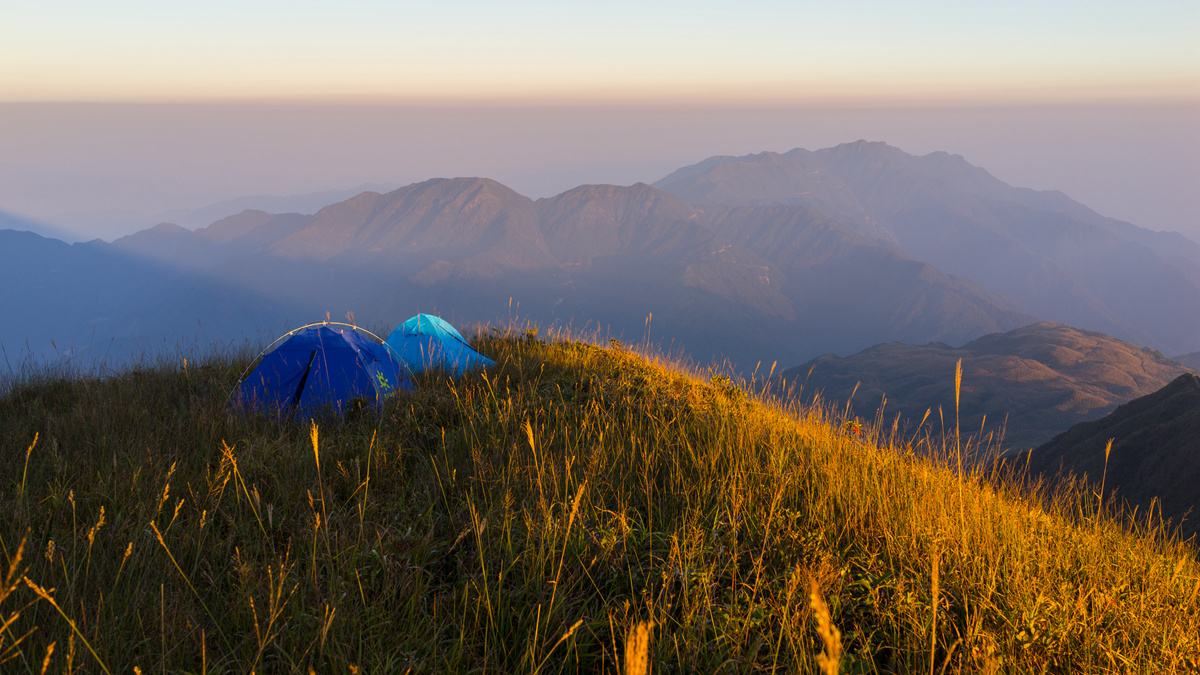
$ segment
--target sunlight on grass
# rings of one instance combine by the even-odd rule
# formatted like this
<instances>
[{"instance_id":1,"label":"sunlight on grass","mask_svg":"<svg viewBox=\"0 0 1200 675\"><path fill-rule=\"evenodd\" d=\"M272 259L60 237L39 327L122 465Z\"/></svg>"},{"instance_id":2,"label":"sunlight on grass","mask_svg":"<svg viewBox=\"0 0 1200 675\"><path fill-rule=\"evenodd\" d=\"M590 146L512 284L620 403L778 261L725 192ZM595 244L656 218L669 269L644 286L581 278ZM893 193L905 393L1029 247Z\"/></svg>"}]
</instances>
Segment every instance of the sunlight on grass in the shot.
<instances>
[{"instance_id":1,"label":"sunlight on grass","mask_svg":"<svg viewBox=\"0 0 1200 675\"><path fill-rule=\"evenodd\" d=\"M725 375L641 355L618 343L606 347L510 331L480 337L497 368L457 381L427 375L412 394L391 400L382 420L288 424L231 415L224 404L242 363L187 364L187 372L142 371L107 380L45 381L17 385L0 403L0 443L13 459L0 467L0 567L0 670L97 670L390 672L419 671L773 671L1178 671L1200 669L1200 569L1194 549L1152 516L1131 517L1081 484L1051 492L987 458L987 441L922 426L919 436L904 438L881 418L856 427L839 406L800 407L775 394L776 381L737 383Z\"/></svg>"}]
</instances>

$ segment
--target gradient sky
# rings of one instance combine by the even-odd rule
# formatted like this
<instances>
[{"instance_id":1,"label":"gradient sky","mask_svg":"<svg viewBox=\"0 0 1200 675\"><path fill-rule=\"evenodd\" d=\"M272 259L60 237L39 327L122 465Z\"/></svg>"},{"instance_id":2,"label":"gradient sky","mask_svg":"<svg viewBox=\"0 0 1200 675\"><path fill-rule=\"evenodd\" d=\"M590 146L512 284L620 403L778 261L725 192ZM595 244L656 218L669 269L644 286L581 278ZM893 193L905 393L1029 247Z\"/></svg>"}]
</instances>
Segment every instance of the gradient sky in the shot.
<instances>
[{"instance_id":1,"label":"gradient sky","mask_svg":"<svg viewBox=\"0 0 1200 675\"><path fill-rule=\"evenodd\" d=\"M887 141L911 152L954 151L1016 185L1063 191L1102 212L1155 229L1176 229L1200 237L1200 0L820 1L500 2L166 1L0 0L0 209L48 221L83 238L119 236L185 209L246 195L322 192L364 186L393 187L435 176L484 174L533 196L546 196L580 183L652 181L679 166L708 156L831 145L861 138Z\"/></svg>"},{"instance_id":2,"label":"gradient sky","mask_svg":"<svg viewBox=\"0 0 1200 675\"><path fill-rule=\"evenodd\" d=\"M722 101L837 100L1054 100L1196 96L1200 79L1200 3L1195 0L965 2L961 0L807 2L802 0L745 2L688 1L525 2L331 2L327 0L169 2L5 0L0 25L0 100L169 100L227 98L597 100L650 99Z\"/></svg>"}]
</instances>

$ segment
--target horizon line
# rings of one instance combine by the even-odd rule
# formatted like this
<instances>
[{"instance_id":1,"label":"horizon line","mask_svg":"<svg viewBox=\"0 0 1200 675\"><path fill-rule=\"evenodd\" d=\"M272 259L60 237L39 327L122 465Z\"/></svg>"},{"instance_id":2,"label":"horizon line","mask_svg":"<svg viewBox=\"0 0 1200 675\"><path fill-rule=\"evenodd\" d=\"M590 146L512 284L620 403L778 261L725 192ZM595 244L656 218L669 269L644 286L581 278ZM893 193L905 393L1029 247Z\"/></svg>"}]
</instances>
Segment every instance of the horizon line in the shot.
<instances>
[{"instance_id":1,"label":"horizon line","mask_svg":"<svg viewBox=\"0 0 1200 675\"><path fill-rule=\"evenodd\" d=\"M924 96L864 95L794 96L602 96L462 96L345 94L331 95L307 94L263 96L222 95L212 96L180 96L44 97L0 96L0 105L13 106L35 105L160 106L253 106L292 105L296 106L427 107L431 108L470 106L485 108L688 108L700 107L724 109L809 107L836 109L907 108L1042 107L1089 105L1139 106L1200 106L1200 91L1169 94L1112 93L1081 95L1013 95L995 94Z\"/></svg>"}]
</instances>

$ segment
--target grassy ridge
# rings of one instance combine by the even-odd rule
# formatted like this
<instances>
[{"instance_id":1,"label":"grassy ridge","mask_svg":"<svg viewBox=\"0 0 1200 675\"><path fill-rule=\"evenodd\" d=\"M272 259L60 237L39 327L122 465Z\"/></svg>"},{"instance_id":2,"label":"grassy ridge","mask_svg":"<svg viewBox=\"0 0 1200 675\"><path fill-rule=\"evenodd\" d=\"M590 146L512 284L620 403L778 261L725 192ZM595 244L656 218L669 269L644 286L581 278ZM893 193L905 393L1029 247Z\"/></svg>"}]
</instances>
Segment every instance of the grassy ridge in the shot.
<instances>
[{"instance_id":1,"label":"grassy ridge","mask_svg":"<svg viewBox=\"0 0 1200 675\"><path fill-rule=\"evenodd\" d=\"M223 403L239 371L231 362L133 374L108 381L50 382L20 386L0 403L0 599L0 670L39 672L48 657L51 670L260 671L378 672L619 670L646 650L656 668L681 671L814 670L835 660L843 670L1183 670L1200 668L1200 569L1193 550L1151 525L1132 535L1082 491L1062 493L1049 504L1019 485L976 473L965 476L906 451L843 432L823 412L760 402L723 378L704 379L615 348L494 336L483 346L500 364L490 375L452 383L432 378L388 408L382 425L367 417L313 429L227 415Z\"/></svg>"}]
</instances>

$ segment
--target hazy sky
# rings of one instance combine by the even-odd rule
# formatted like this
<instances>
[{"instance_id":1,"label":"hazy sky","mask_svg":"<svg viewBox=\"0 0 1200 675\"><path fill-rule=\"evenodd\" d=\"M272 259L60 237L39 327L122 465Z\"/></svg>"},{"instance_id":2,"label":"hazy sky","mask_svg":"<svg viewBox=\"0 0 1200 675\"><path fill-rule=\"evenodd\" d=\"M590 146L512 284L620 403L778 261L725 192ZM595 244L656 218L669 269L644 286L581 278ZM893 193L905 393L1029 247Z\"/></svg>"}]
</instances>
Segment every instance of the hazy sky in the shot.
<instances>
[{"instance_id":1,"label":"hazy sky","mask_svg":"<svg viewBox=\"0 0 1200 675\"><path fill-rule=\"evenodd\" d=\"M89 236L114 236L152 223L163 213L245 195L315 192L366 185L396 186L433 176L486 174L536 197L581 183L650 181L708 155L821 147L861 138L884 140L911 152L954 151L1018 186L1061 189L1102 212L1157 229L1176 229L1200 236L1200 0L964 2L960 0L880 1L454 2L212 1L200 3L0 0L0 209L42 218Z\"/></svg>"},{"instance_id":2,"label":"hazy sky","mask_svg":"<svg viewBox=\"0 0 1200 675\"><path fill-rule=\"evenodd\" d=\"M205 2L5 0L0 28L0 98L27 100L185 99L223 97L598 99L696 99L728 101L829 98L919 100L972 97L981 99L1174 96L1200 83L1200 4L1194 0L1021 0L974 2L961 0L729 1L697 0L574 2L560 1L332 2L328 0L209 0Z\"/></svg>"}]
</instances>

